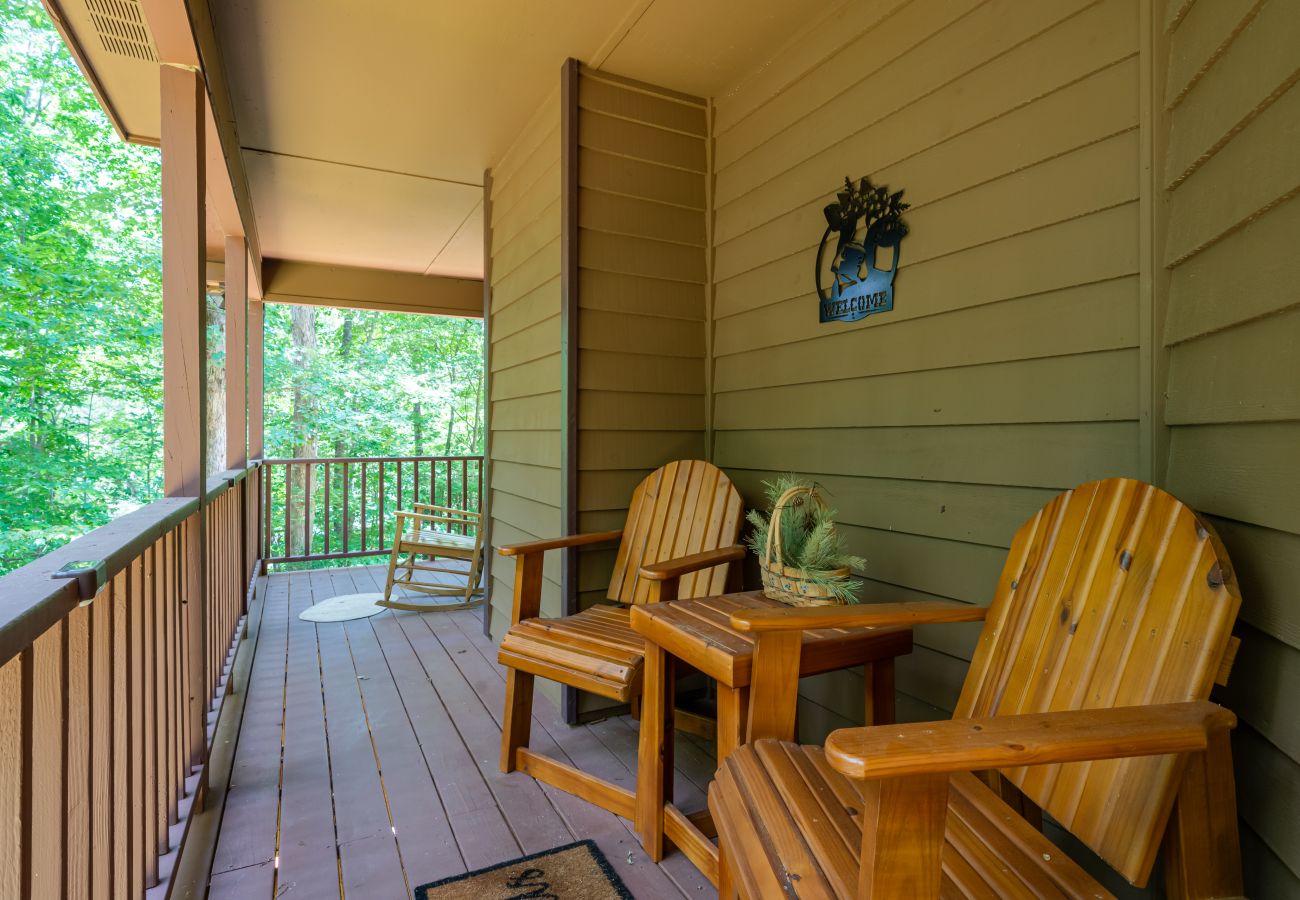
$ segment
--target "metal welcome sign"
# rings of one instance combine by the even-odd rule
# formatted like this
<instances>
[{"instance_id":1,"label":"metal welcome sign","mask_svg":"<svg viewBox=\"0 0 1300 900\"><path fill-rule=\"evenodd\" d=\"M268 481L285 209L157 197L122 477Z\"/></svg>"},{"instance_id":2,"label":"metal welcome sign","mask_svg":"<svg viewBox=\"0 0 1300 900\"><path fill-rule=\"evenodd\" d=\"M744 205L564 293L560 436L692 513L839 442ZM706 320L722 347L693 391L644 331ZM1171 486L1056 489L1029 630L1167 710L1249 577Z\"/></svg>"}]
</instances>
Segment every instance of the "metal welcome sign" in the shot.
<instances>
[{"instance_id":1,"label":"metal welcome sign","mask_svg":"<svg viewBox=\"0 0 1300 900\"><path fill-rule=\"evenodd\" d=\"M901 201L903 190L890 194L885 186L875 188L866 177L856 186L846 177L844 190L837 194L837 201L825 207L824 214L828 224L818 249L816 264L816 283L819 300L821 322L852 322L893 308L893 283L899 260L899 245L909 231L900 216L910 205ZM838 237L832 255L828 260L828 244L836 233ZM890 253L889 268L881 267L881 255Z\"/></svg>"}]
</instances>

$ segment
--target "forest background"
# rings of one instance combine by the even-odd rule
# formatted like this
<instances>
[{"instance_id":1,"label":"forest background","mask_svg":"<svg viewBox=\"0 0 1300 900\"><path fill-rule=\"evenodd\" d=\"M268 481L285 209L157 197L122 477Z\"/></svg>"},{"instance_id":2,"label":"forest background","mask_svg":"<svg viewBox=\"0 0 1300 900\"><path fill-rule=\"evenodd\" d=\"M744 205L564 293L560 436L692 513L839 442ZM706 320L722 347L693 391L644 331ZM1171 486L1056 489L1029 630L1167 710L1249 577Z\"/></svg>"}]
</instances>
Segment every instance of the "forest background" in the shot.
<instances>
[{"instance_id":1,"label":"forest background","mask_svg":"<svg viewBox=\"0 0 1300 900\"><path fill-rule=\"evenodd\" d=\"M162 495L161 204L159 151L120 141L38 0L0 0L0 575ZM268 457L480 454L483 438L482 330L479 320L266 304L265 319L266 451ZM224 301L218 284L208 294L209 469L224 470Z\"/></svg>"}]
</instances>

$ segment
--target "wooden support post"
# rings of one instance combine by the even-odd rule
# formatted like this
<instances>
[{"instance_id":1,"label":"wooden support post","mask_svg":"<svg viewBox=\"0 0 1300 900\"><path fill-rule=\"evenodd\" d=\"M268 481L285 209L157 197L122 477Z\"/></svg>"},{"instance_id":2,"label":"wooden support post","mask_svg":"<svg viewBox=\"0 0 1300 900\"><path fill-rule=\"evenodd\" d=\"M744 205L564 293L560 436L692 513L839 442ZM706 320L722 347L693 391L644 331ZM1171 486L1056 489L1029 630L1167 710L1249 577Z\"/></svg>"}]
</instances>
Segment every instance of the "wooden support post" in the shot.
<instances>
[{"instance_id":1,"label":"wooden support post","mask_svg":"<svg viewBox=\"0 0 1300 900\"><path fill-rule=\"evenodd\" d=\"M205 96L201 75L193 69L164 64L160 69L162 173L164 401L164 487L168 497L203 497L207 479L205 193ZM185 752L191 766L202 763L205 750L204 650L206 643L207 576L205 554L204 514L201 509L192 519L192 527L185 528L183 604L188 605L190 678L187 711L189 743Z\"/></svg>"},{"instance_id":2,"label":"wooden support post","mask_svg":"<svg viewBox=\"0 0 1300 900\"><path fill-rule=\"evenodd\" d=\"M247 330L247 371L248 459L264 459L264 306L261 300L249 300L248 307Z\"/></svg>"},{"instance_id":3,"label":"wooden support post","mask_svg":"<svg viewBox=\"0 0 1300 900\"><path fill-rule=\"evenodd\" d=\"M225 339L226 361L226 469L244 469L247 465L247 370L246 361L248 345L247 252L244 239L238 236L226 236L224 257L226 324ZM238 486L237 514L239 521L238 532L239 588L241 613L247 613L247 579L251 563L248 550L248 508L253 499L249 495L249 480L245 479Z\"/></svg>"},{"instance_id":4,"label":"wooden support post","mask_svg":"<svg viewBox=\"0 0 1300 900\"><path fill-rule=\"evenodd\" d=\"M227 449L226 468L241 469L247 464L247 416L246 363L248 344L247 255L244 238L227 236L225 242L225 265L226 334L225 339L226 363L226 441Z\"/></svg>"},{"instance_id":5,"label":"wooden support post","mask_svg":"<svg viewBox=\"0 0 1300 900\"><path fill-rule=\"evenodd\" d=\"M161 66L161 108L163 256L164 433L164 488L167 497L202 497L206 480L206 321L204 101L201 77L192 70L168 65Z\"/></svg>"},{"instance_id":6,"label":"wooden support post","mask_svg":"<svg viewBox=\"0 0 1300 900\"><path fill-rule=\"evenodd\" d=\"M264 444L264 303L250 297L247 306L247 347L246 398L247 420L247 459L260 460L265 457ZM249 498L259 512L254 516L257 533L253 545L255 559L261 559L267 536L262 532L267 520L269 489L268 474L263 466L257 472L255 496ZM265 563L255 569L261 574L265 574ZM262 504L268 504L267 509L262 509Z\"/></svg>"}]
</instances>

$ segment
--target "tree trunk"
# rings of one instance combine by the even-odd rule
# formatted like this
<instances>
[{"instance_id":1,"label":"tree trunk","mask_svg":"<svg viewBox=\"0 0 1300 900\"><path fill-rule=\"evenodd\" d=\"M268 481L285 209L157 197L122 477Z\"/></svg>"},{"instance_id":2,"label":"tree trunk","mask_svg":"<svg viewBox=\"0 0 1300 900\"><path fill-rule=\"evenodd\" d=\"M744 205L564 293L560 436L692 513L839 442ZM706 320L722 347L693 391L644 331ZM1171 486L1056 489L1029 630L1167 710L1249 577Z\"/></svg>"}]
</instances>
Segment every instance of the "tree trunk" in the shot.
<instances>
[{"instance_id":1,"label":"tree trunk","mask_svg":"<svg viewBox=\"0 0 1300 900\"><path fill-rule=\"evenodd\" d=\"M205 357L207 368L207 465L210 476L226 470L226 438L225 415L226 371L224 356L225 313L219 295L208 294L206 306L207 312Z\"/></svg>"},{"instance_id":2,"label":"tree trunk","mask_svg":"<svg viewBox=\"0 0 1300 900\"><path fill-rule=\"evenodd\" d=\"M290 306L292 354L291 359L295 367L293 379L293 456L297 458L315 458L318 452L315 435L316 398L304 389L317 354L316 308L307 306ZM290 534L286 535L286 551L290 556L296 540L307 545L302 547L303 553L310 553L311 547L301 536L313 534L313 504L308 502L309 474L309 466L291 466L293 507L290 512Z\"/></svg>"},{"instance_id":3,"label":"tree trunk","mask_svg":"<svg viewBox=\"0 0 1300 900\"><path fill-rule=\"evenodd\" d=\"M423 425L422 404L420 401L415 401L413 405L412 416L412 422L414 434L414 454L421 457L424 453Z\"/></svg>"},{"instance_id":4,"label":"tree trunk","mask_svg":"<svg viewBox=\"0 0 1300 900\"><path fill-rule=\"evenodd\" d=\"M468 452L475 454L480 453L482 448L482 424L483 376L481 368L476 375L474 401L474 409L471 427L471 440Z\"/></svg>"}]
</instances>

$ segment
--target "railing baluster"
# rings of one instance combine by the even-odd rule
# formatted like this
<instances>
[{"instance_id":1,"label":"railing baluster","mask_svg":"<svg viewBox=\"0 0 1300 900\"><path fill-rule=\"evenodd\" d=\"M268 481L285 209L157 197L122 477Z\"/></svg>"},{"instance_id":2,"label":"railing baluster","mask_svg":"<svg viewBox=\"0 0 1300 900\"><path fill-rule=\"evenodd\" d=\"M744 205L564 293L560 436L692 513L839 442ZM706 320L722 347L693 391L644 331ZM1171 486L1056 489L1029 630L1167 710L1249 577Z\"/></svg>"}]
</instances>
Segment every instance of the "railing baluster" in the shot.
<instances>
[{"instance_id":1,"label":"railing baluster","mask_svg":"<svg viewBox=\"0 0 1300 900\"><path fill-rule=\"evenodd\" d=\"M379 476L378 514L379 520L379 546L382 550L386 545L385 536L386 523L385 518L385 491L386 487L385 470L385 460L380 460L378 464Z\"/></svg>"},{"instance_id":2,"label":"railing baluster","mask_svg":"<svg viewBox=\"0 0 1300 900\"><path fill-rule=\"evenodd\" d=\"M144 834L141 850L144 866L144 887L154 887L158 882L157 850L158 842L156 812L154 801L157 795L157 775L154 765L157 708L155 701L156 655L154 651L154 615L159 563L155 545L146 549L144 576L139 614L142 669L142 687L143 739L142 756L143 782L139 791L141 799L141 813ZM231 496L230 491L223 498Z\"/></svg>"},{"instance_id":3,"label":"railing baluster","mask_svg":"<svg viewBox=\"0 0 1300 900\"><path fill-rule=\"evenodd\" d=\"M155 853L162 855L171 847L168 832L168 799L169 793L167 748L168 684L166 616L170 568L168 536L164 535L155 543L155 586L152 625L151 653L154 667L154 727L153 762L155 797L152 815L154 823ZM243 578L248 578L248 572L243 572Z\"/></svg>"},{"instance_id":4,"label":"railing baluster","mask_svg":"<svg viewBox=\"0 0 1300 900\"><path fill-rule=\"evenodd\" d=\"M468 493L469 484L467 475L468 471L468 459L462 457L461 464L461 509L467 509ZM462 527L462 534L468 534L468 526L467 524Z\"/></svg>"},{"instance_id":5,"label":"railing baluster","mask_svg":"<svg viewBox=\"0 0 1300 900\"><path fill-rule=\"evenodd\" d=\"M67 617L66 678L65 690L67 707L66 734L66 780L65 833L67 838L66 857L66 895L72 897L90 896L90 864L89 741L90 733L89 608L79 607L72 610Z\"/></svg>"},{"instance_id":6,"label":"railing baluster","mask_svg":"<svg viewBox=\"0 0 1300 900\"><path fill-rule=\"evenodd\" d=\"M367 480L368 464L362 461L361 466L361 512L360 535L360 549L365 550L369 549L367 542L368 501Z\"/></svg>"},{"instance_id":7,"label":"railing baluster","mask_svg":"<svg viewBox=\"0 0 1300 900\"><path fill-rule=\"evenodd\" d=\"M304 466L304 486L303 509L303 555L310 555L312 551L312 530L311 526L313 517L312 474L314 467L313 463L308 462Z\"/></svg>"},{"instance_id":8,"label":"railing baluster","mask_svg":"<svg viewBox=\"0 0 1300 900\"><path fill-rule=\"evenodd\" d=\"M397 498L398 509L402 510L403 492L402 469L402 461L398 460L396 464L397 470L396 480Z\"/></svg>"},{"instance_id":9,"label":"railing baluster","mask_svg":"<svg viewBox=\"0 0 1300 900\"><path fill-rule=\"evenodd\" d=\"M62 756L65 727L63 710L64 668L63 636L67 623L59 622L37 638L28 651L30 687L29 704L31 753L28 815L30 819L30 848L32 897L60 898L64 864L62 785L64 776Z\"/></svg>"},{"instance_id":10,"label":"railing baluster","mask_svg":"<svg viewBox=\"0 0 1300 900\"><path fill-rule=\"evenodd\" d=\"M417 457L413 462L414 469L413 484L414 503L420 503L420 461Z\"/></svg>"},{"instance_id":11,"label":"railing baluster","mask_svg":"<svg viewBox=\"0 0 1300 900\"><path fill-rule=\"evenodd\" d=\"M330 518L331 464L327 460L324 464L324 501L323 524L323 552L328 556L330 549Z\"/></svg>"},{"instance_id":12,"label":"railing baluster","mask_svg":"<svg viewBox=\"0 0 1300 900\"><path fill-rule=\"evenodd\" d=\"M292 478L293 463L285 465L285 489L284 512L284 557L293 557L291 522L292 490Z\"/></svg>"},{"instance_id":13,"label":"railing baluster","mask_svg":"<svg viewBox=\"0 0 1300 900\"><path fill-rule=\"evenodd\" d=\"M264 486L263 507L263 559L270 558L272 554L272 545L271 516L273 489L273 475L274 467L263 464L263 482Z\"/></svg>"},{"instance_id":14,"label":"railing baluster","mask_svg":"<svg viewBox=\"0 0 1300 900\"><path fill-rule=\"evenodd\" d=\"M350 473L350 461L344 460L343 465L343 497L342 520L342 533L341 538L342 552L346 554L349 549L351 522L349 515Z\"/></svg>"},{"instance_id":15,"label":"railing baluster","mask_svg":"<svg viewBox=\"0 0 1300 900\"><path fill-rule=\"evenodd\" d=\"M446 467L445 480L445 493L443 506L453 507L452 484L452 462L449 458L445 463Z\"/></svg>"},{"instance_id":16,"label":"railing baluster","mask_svg":"<svg viewBox=\"0 0 1300 900\"><path fill-rule=\"evenodd\" d=\"M31 787L25 783L23 759L25 675L28 669L26 657L29 650L0 665L0 785L7 786L0 794L0 821L7 823L19 822L24 814L24 795ZM22 828L0 827L0 896L17 897L22 896L23 840Z\"/></svg>"}]
</instances>

